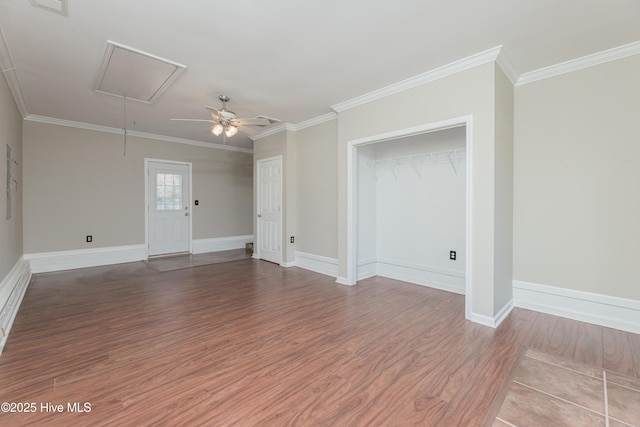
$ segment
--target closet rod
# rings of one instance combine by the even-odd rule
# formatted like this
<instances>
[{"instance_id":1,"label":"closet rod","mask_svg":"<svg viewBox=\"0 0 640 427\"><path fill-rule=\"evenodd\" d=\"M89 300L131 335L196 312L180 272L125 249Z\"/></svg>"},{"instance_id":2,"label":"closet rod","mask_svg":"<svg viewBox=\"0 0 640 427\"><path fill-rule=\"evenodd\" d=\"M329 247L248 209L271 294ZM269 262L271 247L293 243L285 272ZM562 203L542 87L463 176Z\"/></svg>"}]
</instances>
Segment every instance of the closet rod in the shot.
<instances>
[{"instance_id":1,"label":"closet rod","mask_svg":"<svg viewBox=\"0 0 640 427\"><path fill-rule=\"evenodd\" d=\"M397 179L395 168L403 165L412 166L421 179L420 167L426 164L441 162L450 164L457 177L457 170L453 161L462 161L466 153L466 148L447 150L441 151L402 156L386 158L369 161L368 164L375 172L381 167L386 169L389 168Z\"/></svg>"}]
</instances>

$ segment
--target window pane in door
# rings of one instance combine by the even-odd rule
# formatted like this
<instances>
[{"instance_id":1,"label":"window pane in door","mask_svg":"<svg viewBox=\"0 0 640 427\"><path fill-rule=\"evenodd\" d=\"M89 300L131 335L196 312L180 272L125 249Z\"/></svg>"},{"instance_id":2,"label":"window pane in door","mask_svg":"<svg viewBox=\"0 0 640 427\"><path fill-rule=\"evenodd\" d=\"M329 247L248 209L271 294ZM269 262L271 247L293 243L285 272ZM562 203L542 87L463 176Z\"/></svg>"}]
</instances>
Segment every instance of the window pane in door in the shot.
<instances>
[{"instance_id":1,"label":"window pane in door","mask_svg":"<svg viewBox=\"0 0 640 427\"><path fill-rule=\"evenodd\" d=\"M158 173L156 179L156 210L181 210L183 205L182 198L182 175L178 174L170 174Z\"/></svg>"}]
</instances>

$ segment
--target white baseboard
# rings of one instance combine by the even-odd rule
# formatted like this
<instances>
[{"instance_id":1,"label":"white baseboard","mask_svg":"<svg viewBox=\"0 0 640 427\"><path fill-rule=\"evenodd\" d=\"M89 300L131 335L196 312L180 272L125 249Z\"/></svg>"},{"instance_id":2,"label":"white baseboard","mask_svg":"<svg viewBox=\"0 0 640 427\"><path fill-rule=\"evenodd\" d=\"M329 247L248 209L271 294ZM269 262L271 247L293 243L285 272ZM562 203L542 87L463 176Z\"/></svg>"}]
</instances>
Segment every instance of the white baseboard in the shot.
<instances>
[{"instance_id":1,"label":"white baseboard","mask_svg":"<svg viewBox=\"0 0 640 427\"><path fill-rule=\"evenodd\" d=\"M511 300L501 308L499 312L493 317L488 316L479 314L473 312L468 315L467 320L493 328L497 328L502 322L510 313L514 307L514 302L515 301Z\"/></svg>"},{"instance_id":2,"label":"white baseboard","mask_svg":"<svg viewBox=\"0 0 640 427\"><path fill-rule=\"evenodd\" d=\"M376 267L376 275L396 280L399 280L443 290L460 294L465 294L465 285L464 272L454 271L432 266L407 263L403 261L377 258Z\"/></svg>"},{"instance_id":3,"label":"white baseboard","mask_svg":"<svg viewBox=\"0 0 640 427\"><path fill-rule=\"evenodd\" d=\"M374 256L373 258L369 258L360 260L358 260L357 265L357 280L363 280L377 275L377 260Z\"/></svg>"},{"instance_id":4,"label":"white baseboard","mask_svg":"<svg viewBox=\"0 0 640 427\"><path fill-rule=\"evenodd\" d=\"M130 245L124 246L98 248L41 253L24 254L25 260L29 261L32 273L39 273L74 269L140 261L146 259L146 250L145 245Z\"/></svg>"},{"instance_id":5,"label":"white baseboard","mask_svg":"<svg viewBox=\"0 0 640 427\"><path fill-rule=\"evenodd\" d=\"M334 277L337 277L338 273L338 261L337 259L296 251L295 254L295 265L298 267L319 273Z\"/></svg>"},{"instance_id":6,"label":"white baseboard","mask_svg":"<svg viewBox=\"0 0 640 427\"><path fill-rule=\"evenodd\" d=\"M246 243L250 243L254 241L254 235L241 235L239 236L234 236L200 239L194 239L192 242L192 253L196 254L221 251L225 250L240 249L245 248Z\"/></svg>"},{"instance_id":7,"label":"white baseboard","mask_svg":"<svg viewBox=\"0 0 640 427\"><path fill-rule=\"evenodd\" d=\"M28 261L21 257L6 277L0 283L0 326L4 331L4 336L0 341L0 355L3 350L12 326L31 278L31 271Z\"/></svg>"},{"instance_id":8,"label":"white baseboard","mask_svg":"<svg viewBox=\"0 0 640 427\"><path fill-rule=\"evenodd\" d=\"M352 286L356 284L352 283L349 283L348 279L347 278L338 276L336 279L335 283L336 283L347 286Z\"/></svg>"},{"instance_id":9,"label":"white baseboard","mask_svg":"<svg viewBox=\"0 0 640 427\"><path fill-rule=\"evenodd\" d=\"M630 332L640 334L640 301L574 290L516 280L513 280L513 296L515 306L536 311Z\"/></svg>"}]
</instances>

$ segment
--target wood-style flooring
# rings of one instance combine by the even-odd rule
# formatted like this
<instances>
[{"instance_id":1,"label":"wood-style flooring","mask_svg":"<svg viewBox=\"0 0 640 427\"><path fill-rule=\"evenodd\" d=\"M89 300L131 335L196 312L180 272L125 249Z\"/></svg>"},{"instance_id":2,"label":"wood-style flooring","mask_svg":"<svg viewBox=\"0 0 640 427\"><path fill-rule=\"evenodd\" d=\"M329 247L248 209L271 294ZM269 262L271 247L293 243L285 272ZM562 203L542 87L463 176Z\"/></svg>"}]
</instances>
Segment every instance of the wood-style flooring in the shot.
<instances>
[{"instance_id":1,"label":"wood-style flooring","mask_svg":"<svg viewBox=\"0 0 640 427\"><path fill-rule=\"evenodd\" d=\"M382 278L371 278L351 287L336 284L331 277L296 268L285 269L271 263L250 259L159 273L144 262L34 275L0 360L0 401L35 410L29 413L0 413L1 426L44 425L75 425L332 426L479 426L523 345L633 377L640 377L640 336L517 308L496 330L464 320L464 296Z\"/></svg>"}]
</instances>

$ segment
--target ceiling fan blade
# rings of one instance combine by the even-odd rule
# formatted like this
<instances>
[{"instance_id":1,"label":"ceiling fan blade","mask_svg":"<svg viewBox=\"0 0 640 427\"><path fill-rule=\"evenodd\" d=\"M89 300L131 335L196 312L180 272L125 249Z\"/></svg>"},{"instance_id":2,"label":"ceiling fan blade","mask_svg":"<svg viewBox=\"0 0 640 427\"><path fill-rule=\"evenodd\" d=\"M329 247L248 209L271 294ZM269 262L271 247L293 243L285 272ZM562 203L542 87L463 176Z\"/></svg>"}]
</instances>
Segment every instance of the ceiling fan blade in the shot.
<instances>
[{"instance_id":1,"label":"ceiling fan blade","mask_svg":"<svg viewBox=\"0 0 640 427\"><path fill-rule=\"evenodd\" d=\"M239 131L244 133L250 136L252 136L258 133L258 131L254 129L238 124L237 127Z\"/></svg>"},{"instance_id":2,"label":"ceiling fan blade","mask_svg":"<svg viewBox=\"0 0 640 427\"><path fill-rule=\"evenodd\" d=\"M177 118L172 118L169 120L176 121L185 121L202 122L217 123L219 122L214 120L208 119L195 119Z\"/></svg>"},{"instance_id":3,"label":"ceiling fan blade","mask_svg":"<svg viewBox=\"0 0 640 427\"><path fill-rule=\"evenodd\" d=\"M271 124L269 120L268 119L260 118L237 118L232 121L233 123L237 123L238 125L251 126L266 126Z\"/></svg>"},{"instance_id":4,"label":"ceiling fan blade","mask_svg":"<svg viewBox=\"0 0 640 427\"><path fill-rule=\"evenodd\" d=\"M219 109L205 105L204 107L211 113L213 117L219 120L221 120L223 119L223 115L222 117Z\"/></svg>"}]
</instances>

